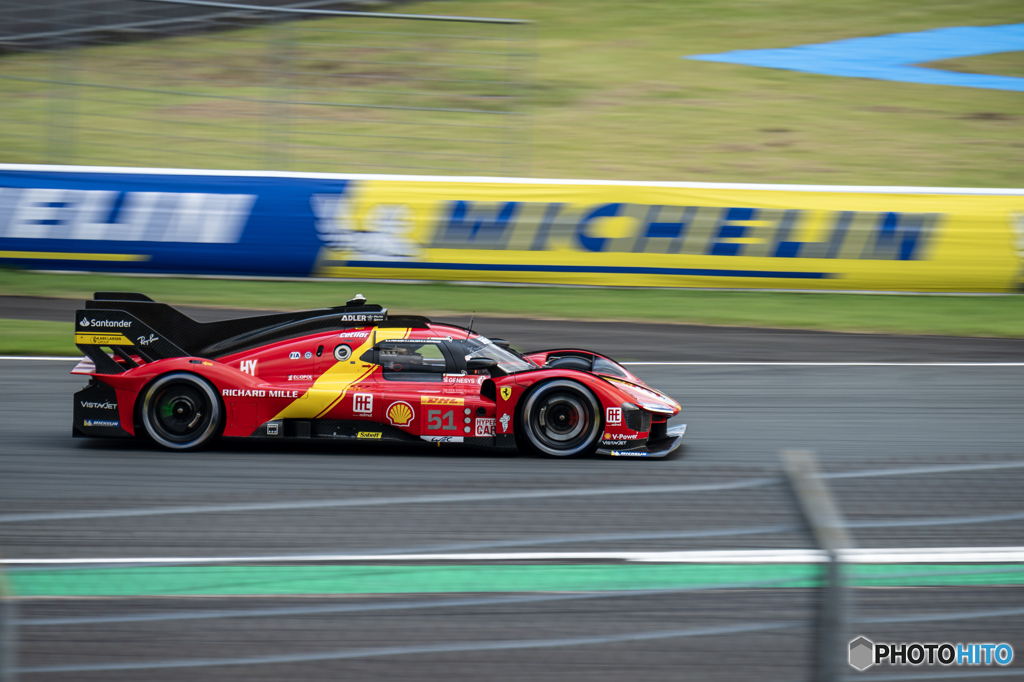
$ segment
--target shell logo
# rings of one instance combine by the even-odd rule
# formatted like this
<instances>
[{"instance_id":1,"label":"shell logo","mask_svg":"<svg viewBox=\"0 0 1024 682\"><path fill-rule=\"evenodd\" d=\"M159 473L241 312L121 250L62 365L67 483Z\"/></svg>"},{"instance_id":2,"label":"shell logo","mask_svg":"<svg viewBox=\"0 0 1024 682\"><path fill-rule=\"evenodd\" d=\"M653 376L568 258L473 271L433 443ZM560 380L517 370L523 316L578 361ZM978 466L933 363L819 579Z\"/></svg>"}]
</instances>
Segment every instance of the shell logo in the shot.
<instances>
[{"instance_id":1,"label":"shell logo","mask_svg":"<svg viewBox=\"0 0 1024 682\"><path fill-rule=\"evenodd\" d=\"M415 414L411 405L403 401L393 403L387 410L386 415L393 425L407 428L414 418Z\"/></svg>"}]
</instances>

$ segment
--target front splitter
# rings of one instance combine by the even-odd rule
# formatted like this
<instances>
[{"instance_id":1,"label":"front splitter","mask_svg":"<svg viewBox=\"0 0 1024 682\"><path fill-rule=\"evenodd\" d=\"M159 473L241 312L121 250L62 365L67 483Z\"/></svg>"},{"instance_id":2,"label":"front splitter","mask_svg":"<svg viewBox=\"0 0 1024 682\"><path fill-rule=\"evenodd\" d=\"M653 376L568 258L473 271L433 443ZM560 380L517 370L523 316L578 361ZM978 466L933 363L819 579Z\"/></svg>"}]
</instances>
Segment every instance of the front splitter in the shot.
<instances>
[{"instance_id":1,"label":"front splitter","mask_svg":"<svg viewBox=\"0 0 1024 682\"><path fill-rule=\"evenodd\" d=\"M664 458L676 451L681 446L687 427L686 423L669 429L666 437L653 441L649 441L642 447L628 450L622 449L616 449L600 448L596 450L596 454L600 455L618 457L654 458Z\"/></svg>"}]
</instances>

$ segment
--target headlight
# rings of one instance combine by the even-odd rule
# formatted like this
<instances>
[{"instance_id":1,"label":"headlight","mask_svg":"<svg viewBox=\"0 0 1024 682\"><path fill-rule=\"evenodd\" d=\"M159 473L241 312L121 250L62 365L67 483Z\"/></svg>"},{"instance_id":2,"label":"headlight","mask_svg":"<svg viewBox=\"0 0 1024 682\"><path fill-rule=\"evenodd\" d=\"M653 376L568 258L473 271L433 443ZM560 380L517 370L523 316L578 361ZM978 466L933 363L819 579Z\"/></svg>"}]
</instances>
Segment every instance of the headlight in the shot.
<instances>
[{"instance_id":1,"label":"headlight","mask_svg":"<svg viewBox=\"0 0 1024 682\"><path fill-rule=\"evenodd\" d=\"M646 410L657 413L666 414L671 414L675 411L672 407L658 403L641 403L641 406Z\"/></svg>"}]
</instances>

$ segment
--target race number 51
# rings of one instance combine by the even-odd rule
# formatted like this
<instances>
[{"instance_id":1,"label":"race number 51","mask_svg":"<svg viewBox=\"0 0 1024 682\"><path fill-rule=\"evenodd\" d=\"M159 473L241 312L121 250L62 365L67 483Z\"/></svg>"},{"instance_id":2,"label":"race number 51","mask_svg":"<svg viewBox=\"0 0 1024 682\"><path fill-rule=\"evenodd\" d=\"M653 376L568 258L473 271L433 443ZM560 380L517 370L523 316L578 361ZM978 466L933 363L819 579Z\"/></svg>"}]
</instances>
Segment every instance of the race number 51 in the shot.
<instances>
[{"instance_id":1,"label":"race number 51","mask_svg":"<svg viewBox=\"0 0 1024 682\"><path fill-rule=\"evenodd\" d=\"M455 430L454 417L454 410L449 410L445 412L442 410L427 410L427 431L451 430Z\"/></svg>"},{"instance_id":2,"label":"race number 51","mask_svg":"<svg viewBox=\"0 0 1024 682\"><path fill-rule=\"evenodd\" d=\"M620 425L622 421L622 409L618 407L608 407L606 410L606 425Z\"/></svg>"}]
</instances>

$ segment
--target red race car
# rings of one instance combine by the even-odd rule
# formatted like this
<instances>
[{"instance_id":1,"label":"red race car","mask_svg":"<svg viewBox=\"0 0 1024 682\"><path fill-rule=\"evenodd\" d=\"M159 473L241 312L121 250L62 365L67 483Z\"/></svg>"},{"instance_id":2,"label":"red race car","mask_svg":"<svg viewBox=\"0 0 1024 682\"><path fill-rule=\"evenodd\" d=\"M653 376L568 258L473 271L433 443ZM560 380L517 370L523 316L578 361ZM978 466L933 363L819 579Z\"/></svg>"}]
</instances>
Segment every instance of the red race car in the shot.
<instances>
[{"instance_id":1,"label":"red race car","mask_svg":"<svg viewBox=\"0 0 1024 682\"><path fill-rule=\"evenodd\" d=\"M86 356L72 372L90 376L89 385L75 394L73 435L83 437L147 437L168 450L194 450L208 445L220 436L268 439L453 443L530 452L555 457L597 454L633 457L664 457L678 448L686 425L669 428L667 422L681 407L667 395L650 388L621 365L597 353L572 348L517 354L506 341L488 339L464 327L433 322L420 316L388 316L386 310L358 296L343 306L206 323L199 323L170 306L136 293L100 292L75 315L75 343Z\"/></svg>"}]
</instances>

